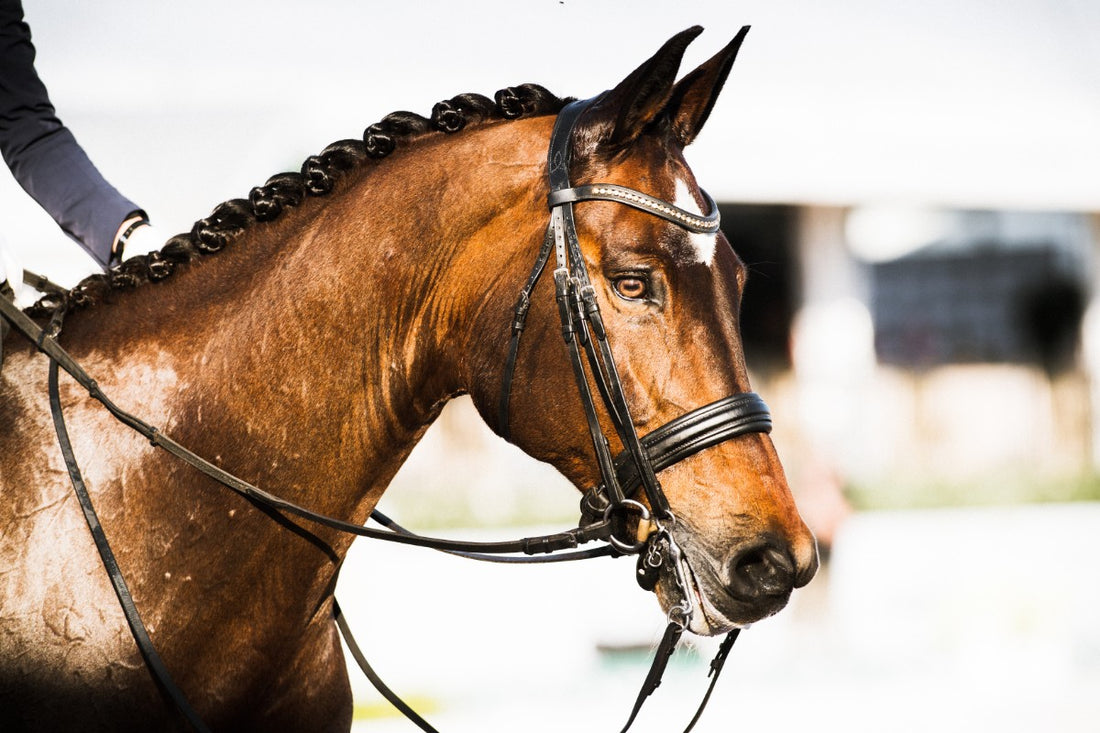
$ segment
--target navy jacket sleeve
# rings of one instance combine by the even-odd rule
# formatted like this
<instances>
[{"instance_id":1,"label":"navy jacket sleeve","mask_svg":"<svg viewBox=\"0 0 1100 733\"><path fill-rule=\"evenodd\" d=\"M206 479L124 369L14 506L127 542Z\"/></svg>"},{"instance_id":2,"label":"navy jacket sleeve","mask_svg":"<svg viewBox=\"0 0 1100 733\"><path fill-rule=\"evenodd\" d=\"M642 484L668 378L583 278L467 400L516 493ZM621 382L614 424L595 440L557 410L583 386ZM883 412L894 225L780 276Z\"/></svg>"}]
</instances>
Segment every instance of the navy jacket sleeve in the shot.
<instances>
[{"instance_id":1,"label":"navy jacket sleeve","mask_svg":"<svg viewBox=\"0 0 1100 733\"><path fill-rule=\"evenodd\" d=\"M19 183L55 220L62 229L82 246L103 268L108 266L113 241L121 222L139 208L104 179L70 132L58 118L34 67L35 50L31 41L29 26L24 22L21 0L0 0L0 153Z\"/></svg>"}]
</instances>

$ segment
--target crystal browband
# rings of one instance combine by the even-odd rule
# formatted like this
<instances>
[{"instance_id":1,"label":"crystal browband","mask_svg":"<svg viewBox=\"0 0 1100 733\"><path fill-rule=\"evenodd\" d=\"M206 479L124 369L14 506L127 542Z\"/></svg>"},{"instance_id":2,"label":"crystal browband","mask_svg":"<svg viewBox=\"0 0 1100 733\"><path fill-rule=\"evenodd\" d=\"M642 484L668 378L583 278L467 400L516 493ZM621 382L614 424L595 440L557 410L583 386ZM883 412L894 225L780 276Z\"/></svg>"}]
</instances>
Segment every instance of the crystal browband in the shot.
<instances>
[{"instance_id":1,"label":"crystal browband","mask_svg":"<svg viewBox=\"0 0 1100 733\"><path fill-rule=\"evenodd\" d=\"M567 203L592 200L605 200L621 203L660 217L696 233L716 233L720 227L720 220L718 208L712 198L704 191L702 192L710 212L705 216L696 215L660 199L630 188L613 184L603 184L585 185L562 189L548 194L548 206L552 208Z\"/></svg>"}]
</instances>

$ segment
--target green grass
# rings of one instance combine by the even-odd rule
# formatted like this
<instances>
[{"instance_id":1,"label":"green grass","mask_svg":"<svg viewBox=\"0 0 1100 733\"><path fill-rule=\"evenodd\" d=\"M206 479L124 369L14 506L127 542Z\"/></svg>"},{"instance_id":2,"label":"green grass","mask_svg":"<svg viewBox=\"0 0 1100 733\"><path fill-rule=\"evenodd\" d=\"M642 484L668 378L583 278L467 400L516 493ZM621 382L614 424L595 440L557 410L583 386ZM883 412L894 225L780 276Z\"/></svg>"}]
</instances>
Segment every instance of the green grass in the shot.
<instances>
[{"instance_id":1,"label":"green grass","mask_svg":"<svg viewBox=\"0 0 1100 733\"><path fill-rule=\"evenodd\" d=\"M983 506L1067 502L1100 501L1100 475L1095 474L1039 476L1024 471L1006 472L956 481L901 477L891 480L877 481L872 484L858 484L847 487L845 493L855 508L867 510L922 509L926 508Z\"/></svg>"},{"instance_id":2,"label":"green grass","mask_svg":"<svg viewBox=\"0 0 1100 733\"><path fill-rule=\"evenodd\" d=\"M394 718L400 718L404 715L388 702L381 700L357 701L353 707L353 720L364 720ZM440 705L433 699L421 696L404 697L405 701L415 712L424 716L429 716L440 711Z\"/></svg>"}]
</instances>

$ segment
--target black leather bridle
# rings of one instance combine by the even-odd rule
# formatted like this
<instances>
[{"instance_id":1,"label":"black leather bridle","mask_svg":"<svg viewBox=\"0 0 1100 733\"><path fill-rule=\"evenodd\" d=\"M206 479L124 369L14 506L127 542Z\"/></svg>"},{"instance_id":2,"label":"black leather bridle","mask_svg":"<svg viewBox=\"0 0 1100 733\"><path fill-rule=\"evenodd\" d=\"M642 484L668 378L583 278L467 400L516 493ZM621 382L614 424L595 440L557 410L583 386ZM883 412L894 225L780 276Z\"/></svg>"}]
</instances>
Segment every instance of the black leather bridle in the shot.
<instances>
[{"instance_id":1,"label":"black leather bridle","mask_svg":"<svg viewBox=\"0 0 1100 733\"><path fill-rule=\"evenodd\" d=\"M551 216L540 252L516 303L499 404L498 427L506 438L510 433L510 398L519 348L533 291L554 252L556 266L553 277L561 327L595 453L602 483L583 494L581 526L636 514L639 522L652 520L655 529L633 543L612 533L607 539L621 554L639 553L638 582L645 590L653 590L663 569L669 571L681 599L669 612L669 623L623 732L630 728L644 701L660 683L663 671L683 632L689 627L696 610L695 593L683 555L670 529L676 520L656 473L703 450L744 434L771 432L772 422L768 407L756 393L739 393L692 410L639 438L634 424L576 231L573 205L585 201L610 201L630 206L691 232L716 235L720 229L718 205L703 191L709 213L700 216L640 191L612 183L571 186L570 169L574 131L583 113L601 97L566 104L555 122L548 151L549 205ZM685 732L691 730L700 717L740 629L729 632L711 665L712 681L700 706ZM602 428L589 376L596 385L603 407L624 450L612 458L610 443ZM635 499L639 487L647 500L648 508Z\"/></svg>"},{"instance_id":2,"label":"black leather bridle","mask_svg":"<svg viewBox=\"0 0 1100 733\"><path fill-rule=\"evenodd\" d=\"M639 584L652 591L662 570L670 573L683 600L669 612L669 623L624 731L630 727L646 698L658 687L667 662L695 613L694 592L682 554L670 530L676 519L655 474L700 451L740 435L771 432L771 418L765 403L754 393L737 394L693 410L639 438L631 415L575 228L573 204L593 200L611 201L634 207L692 232L717 234L719 226L717 205L704 193L710 212L702 217L637 190L612 184L570 185L569 168L573 132L579 118L598 98L568 104L557 117L549 148L550 220L540 253L516 305L499 406L499 429L507 438L512 382L531 295L553 252L557 261L553 275L560 322L600 471L601 483L584 493L580 527L556 534L501 542L465 542L418 536L375 510L371 517L387 529L370 528L320 514L267 492L203 459L152 425L119 408L56 340L67 303L60 289L41 278L27 281L52 291L61 303L47 329L42 329L11 303L0 297L0 314L50 359L49 387L51 408L59 443L79 502L137 644L160 690L198 732L208 730L173 680L153 646L102 529L70 445L59 396L58 371L62 368L114 417L150 441L230 489L268 507L343 532L439 550L466 557L497 562L554 562L624 554L639 554ZM425 731L436 731L383 684L360 652L337 605L335 618L361 668L382 694ZM701 715L739 630L735 629L724 639L711 666L711 682L701 705L686 730L690 731ZM623 450L613 457L589 380L590 373ZM656 527L646 538L626 537L626 520L633 516ZM604 540L610 544L590 550L573 549L592 540ZM640 488L649 507L634 498Z\"/></svg>"},{"instance_id":3,"label":"black leather bridle","mask_svg":"<svg viewBox=\"0 0 1100 733\"><path fill-rule=\"evenodd\" d=\"M595 200L617 202L646 212L693 233L717 234L720 228L718 207L710 196L702 192L710 212L700 216L640 191L615 184L570 185L570 162L574 131L582 114L601 98L571 102L557 116L548 151L549 205L551 216L539 255L517 302L503 378L498 418L499 427L505 438L509 436L511 388L522 335L533 291L554 252L556 264L553 276L563 339L567 346L602 482L586 492L582 501L582 525L615 514L637 514L642 522L651 518L659 528L675 520L656 473L704 449L748 433L769 433L772 426L769 409L756 393L742 393L699 407L639 438L627 401L576 231L573 208L576 203ZM598 409L588 375L595 383L605 411L624 450L612 457L609 439L600 424ZM613 535L608 540L622 553L640 553L645 542L628 542ZM640 487L647 501L648 509L633 498Z\"/></svg>"}]
</instances>

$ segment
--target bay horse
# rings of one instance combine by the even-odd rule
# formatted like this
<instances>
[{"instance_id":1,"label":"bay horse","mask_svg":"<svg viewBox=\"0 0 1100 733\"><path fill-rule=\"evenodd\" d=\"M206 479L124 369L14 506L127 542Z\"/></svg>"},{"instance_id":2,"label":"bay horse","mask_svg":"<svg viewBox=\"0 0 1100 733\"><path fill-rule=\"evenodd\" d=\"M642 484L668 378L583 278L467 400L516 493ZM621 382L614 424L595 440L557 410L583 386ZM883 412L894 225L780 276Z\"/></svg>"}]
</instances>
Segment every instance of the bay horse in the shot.
<instances>
[{"instance_id":1,"label":"bay horse","mask_svg":"<svg viewBox=\"0 0 1100 733\"><path fill-rule=\"evenodd\" d=\"M398 112L367 128L362 140L340 140L306 161L299 173L277 174L244 199L229 200L158 252L82 282L65 297L70 311L59 339L110 396L220 467L316 511L357 523L365 522L400 465L449 398L468 393L489 426L584 489L602 480L563 339L553 285L546 278L532 288L523 344L507 368L514 385L506 411L499 408L515 300L543 240L547 206L548 142L565 102L537 85L521 85L488 98L468 93L437 104L429 118ZM156 448L113 418L74 381L62 379L60 395L77 459L149 634L176 682L212 730L348 731L351 721L350 687L334 621L333 591L351 536L283 514L232 492ZM51 425L45 357L10 336L0 392L0 730L176 730L185 724L164 702L142 663L78 508ZM598 199L576 204L575 229L593 300L598 300L633 426L648 433L693 409L750 389L737 323L747 270L721 232L699 233L634 206ZM665 567L651 585L666 612L689 600L701 609L688 622L693 633L718 634L776 613L817 570L815 541L799 516L769 436L760 430L714 444L660 471L665 526L682 549L690 589ZM710 114L744 35L677 82L682 54L701 28L678 34L624 80L583 108L567 141L572 179L634 188L702 218L711 207L682 156ZM611 435L616 411L602 407L594 419ZM628 529L645 539L650 511L643 510ZM636 501L658 515L649 493Z\"/></svg>"}]
</instances>

